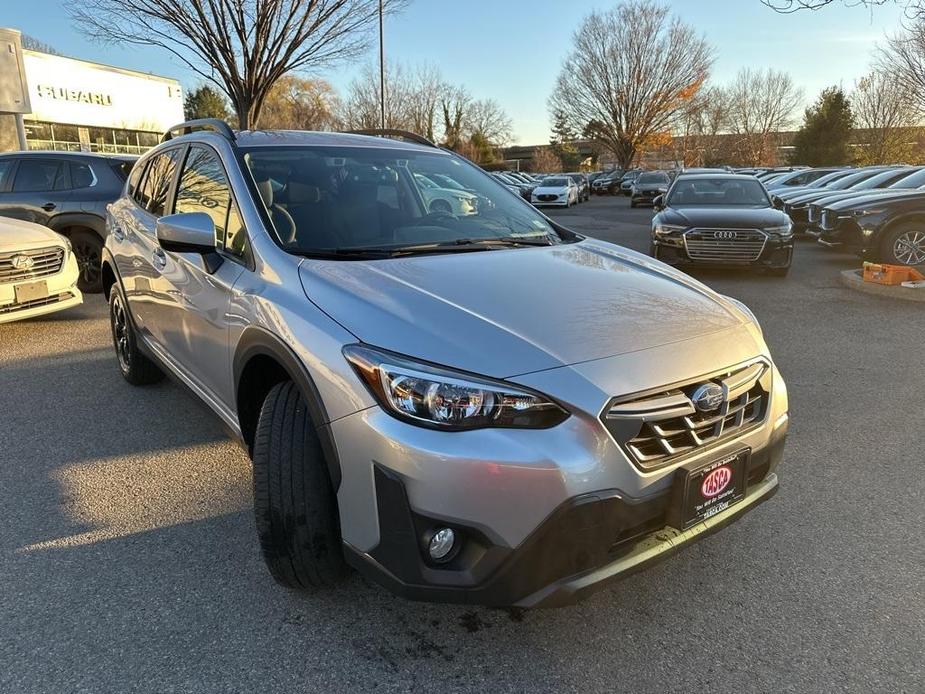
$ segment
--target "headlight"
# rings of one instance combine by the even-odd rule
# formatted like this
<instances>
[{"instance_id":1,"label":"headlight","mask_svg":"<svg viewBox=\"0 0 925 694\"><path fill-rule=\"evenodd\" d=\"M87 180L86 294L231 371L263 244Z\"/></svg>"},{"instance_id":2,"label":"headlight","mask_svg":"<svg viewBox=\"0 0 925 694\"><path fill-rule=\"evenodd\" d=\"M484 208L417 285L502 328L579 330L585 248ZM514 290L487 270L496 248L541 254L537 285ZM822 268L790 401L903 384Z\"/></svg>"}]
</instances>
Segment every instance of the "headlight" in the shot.
<instances>
[{"instance_id":1,"label":"headlight","mask_svg":"<svg viewBox=\"0 0 925 694\"><path fill-rule=\"evenodd\" d=\"M342 352L385 411L398 418L418 425L450 430L462 430L492 427L513 428L549 428L566 420L570 414L544 396L512 385L414 361L408 358L360 345L348 345Z\"/></svg>"},{"instance_id":2,"label":"headlight","mask_svg":"<svg viewBox=\"0 0 925 694\"><path fill-rule=\"evenodd\" d=\"M769 227L764 229L764 231L770 234L782 236L788 236L792 234L792 226L789 222L786 225L773 227Z\"/></svg>"},{"instance_id":3,"label":"headlight","mask_svg":"<svg viewBox=\"0 0 925 694\"><path fill-rule=\"evenodd\" d=\"M65 259L71 255L73 251L72 244L68 238L64 237L63 241L65 248Z\"/></svg>"},{"instance_id":4,"label":"headlight","mask_svg":"<svg viewBox=\"0 0 925 694\"><path fill-rule=\"evenodd\" d=\"M663 236L681 232L685 230L686 227L677 225L670 225L661 223L657 223L654 228L654 231L657 236Z\"/></svg>"}]
</instances>

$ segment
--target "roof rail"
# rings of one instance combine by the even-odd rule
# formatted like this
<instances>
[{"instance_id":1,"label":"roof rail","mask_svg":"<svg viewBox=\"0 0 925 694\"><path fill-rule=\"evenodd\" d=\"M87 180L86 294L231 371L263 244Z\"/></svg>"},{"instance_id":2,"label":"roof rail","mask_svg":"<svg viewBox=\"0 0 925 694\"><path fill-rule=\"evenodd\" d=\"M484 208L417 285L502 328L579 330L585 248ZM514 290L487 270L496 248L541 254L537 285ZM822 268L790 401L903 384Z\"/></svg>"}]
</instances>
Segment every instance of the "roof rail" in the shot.
<instances>
[{"instance_id":1,"label":"roof rail","mask_svg":"<svg viewBox=\"0 0 925 694\"><path fill-rule=\"evenodd\" d=\"M234 133L230 127L225 121L214 118L206 118L202 119L197 119L178 124L168 129L164 134L161 141L165 142L179 136L191 133L196 131L209 130L217 133L232 141L236 139Z\"/></svg>"},{"instance_id":2,"label":"roof rail","mask_svg":"<svg viewBox=\"0 0 925 694\"><path fill-rule=\"evenodd\" d=\"M388 137L396 139L403 139L415 143L431 147L438 148L438 146L430 140L422 136L412 132L399 129L361 129L346 131L346 134L353 134L383 137Z\"/></svg>"}]
</instances>

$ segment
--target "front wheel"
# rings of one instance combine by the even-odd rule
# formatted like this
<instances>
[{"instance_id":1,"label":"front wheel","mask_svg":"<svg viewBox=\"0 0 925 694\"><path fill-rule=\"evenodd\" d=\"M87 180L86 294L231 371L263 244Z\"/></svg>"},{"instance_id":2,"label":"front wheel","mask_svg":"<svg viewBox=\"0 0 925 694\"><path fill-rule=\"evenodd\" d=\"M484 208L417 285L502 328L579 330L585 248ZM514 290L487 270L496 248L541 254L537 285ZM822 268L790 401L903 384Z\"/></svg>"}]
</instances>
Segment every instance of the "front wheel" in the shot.
<instances>
[{"instance_id":1,"label":"front wheel","mask_svg":"<svg viewBox=\"0 0 925 694\"><path fill-rule=\"evenodd\" d=\"M881 243L880 252L881 260L889 264L908 265L912 266L925 264L925 224L914 222L900 225L886 233Z\"/></svg>"},{"instance_id":2,"label":"front wheel","mask_svg":"<svg viewBox=\"0 0 925 694\"><path fill-rule=\"evenodd\" d=\"M90 231L76 231L70 235L70 240L79 269L79 273L77 285L81 292L88 293L102 293L102 275L101 268L103 243L99 236Z\"/></svg>"},{"instance_id":3,"label":"front wheel","mask_svg":"<svg viewBox=\"0 0 925 694\"><path fill-rule=\"evenodd\" d=\"M120 287L118 283L112 286L110 297L110 317L112 338L121 374L126 381L133 385L139 386L152 384L161 381L164 377L163 371L138 349L136 336L126 303Z\"/></svg>"},{"instance_id":4,"label":"front wheel","mask_svg":"<svg viewBox=\"0 0 925 694\"><path fill-rule=\"evenodd\" d=\"M276 384L267 395L260 412L253 448L253 480L255 520L263 557L270 572L278 582L290 588L301 589L334 585L344 578L346 570L342 549L336 497L319 437L301 393L292 381Z\"/></svg>"}]
</instances>

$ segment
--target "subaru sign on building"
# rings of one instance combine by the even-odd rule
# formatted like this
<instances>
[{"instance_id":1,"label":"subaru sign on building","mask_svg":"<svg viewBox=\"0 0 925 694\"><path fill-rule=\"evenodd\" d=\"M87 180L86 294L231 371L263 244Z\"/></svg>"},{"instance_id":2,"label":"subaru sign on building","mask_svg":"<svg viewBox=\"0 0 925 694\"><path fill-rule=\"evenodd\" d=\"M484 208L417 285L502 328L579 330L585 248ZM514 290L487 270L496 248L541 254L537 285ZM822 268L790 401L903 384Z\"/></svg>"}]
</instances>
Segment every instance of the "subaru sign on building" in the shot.
<instances>
[{"instance_id":1,"label":"subaru sign on building","mask_svg":"<svg viewBox=\"0 0 925 694\"><path fill-rule=\"evenodd\" d=\"M181 86L177 80L51 54L23 49L21 62L31 111L22 115L28 149L41 149L114 153L140 153L158 142L162 133L170 126L183 120L183 102ZM2 75L4 83L12 80L10 75Z\"/></svg>"}]
</instances>

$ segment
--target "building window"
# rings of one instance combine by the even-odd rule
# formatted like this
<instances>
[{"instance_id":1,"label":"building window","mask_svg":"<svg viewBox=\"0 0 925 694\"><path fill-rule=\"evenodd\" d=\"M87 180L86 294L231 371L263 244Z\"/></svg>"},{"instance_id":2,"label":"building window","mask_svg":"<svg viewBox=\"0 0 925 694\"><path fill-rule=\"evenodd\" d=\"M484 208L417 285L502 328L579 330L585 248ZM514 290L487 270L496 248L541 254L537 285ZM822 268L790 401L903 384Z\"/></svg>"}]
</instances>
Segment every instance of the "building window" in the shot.
<instances>
[{"instance_id":1,"label":"building window","mask_svg":"<svg viewBox=\"0 0 925 694\"><path fill-rule=\"evenodd\" d=\"M25 121L27 144L31 150L74 151L88 151L109 154L142 154L159 142L162 134L142 131L102 127L80 127L73 125L32 121ZM86 140L82 149L80 133L81 129L86 132Z\"/></svg>"}]
</instances>

